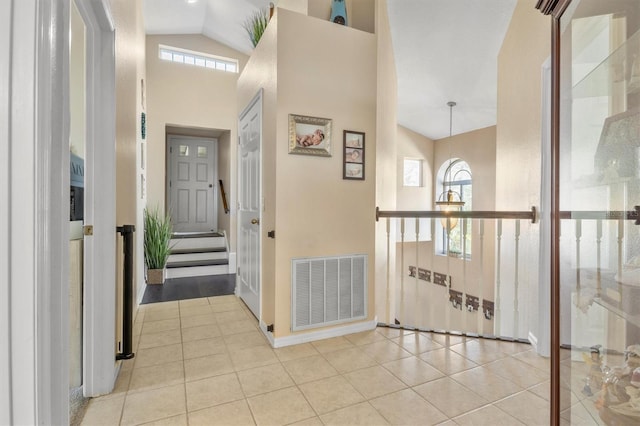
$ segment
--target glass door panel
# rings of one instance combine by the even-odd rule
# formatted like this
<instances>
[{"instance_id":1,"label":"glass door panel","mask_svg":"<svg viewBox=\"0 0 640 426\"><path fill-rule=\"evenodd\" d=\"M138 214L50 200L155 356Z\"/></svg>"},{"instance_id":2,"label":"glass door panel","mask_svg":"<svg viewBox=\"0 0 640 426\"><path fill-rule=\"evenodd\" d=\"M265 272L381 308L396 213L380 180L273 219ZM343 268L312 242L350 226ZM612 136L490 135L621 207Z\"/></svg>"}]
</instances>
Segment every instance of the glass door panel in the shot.
<instances>
[{"instance_id":1,"label":"glass door panel","mask_svg":"<svg viewBox=\"0 0 640 426\"><path fill-rule=\"evenodd\" d=\"M561 225L560 249L561 313L561 418L571 424L640 424L640 227L628 218L640 201L640 2L625 0L574 0L561 19L560 180L560 210L565 212Z\"/></svg>"}]
</instances>

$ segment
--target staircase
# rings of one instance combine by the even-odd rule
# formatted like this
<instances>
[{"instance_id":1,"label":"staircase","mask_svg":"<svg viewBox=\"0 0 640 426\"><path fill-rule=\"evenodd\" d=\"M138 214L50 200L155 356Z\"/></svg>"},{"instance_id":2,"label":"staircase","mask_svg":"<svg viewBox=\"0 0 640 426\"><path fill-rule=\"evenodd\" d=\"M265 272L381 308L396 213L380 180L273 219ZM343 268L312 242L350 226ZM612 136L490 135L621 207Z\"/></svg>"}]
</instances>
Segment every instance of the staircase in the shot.
<instances>
[{"instance_id":1,"label":"staircase","mask_svg":"<svg viewBox=\"0 0 640 426\"><path fill-rule=\"evenodd\" d=\"M188 233L173 233L170 246L172 249L167 264L167 278L174 278L189 277L211 275L220 275L229 273L229 261L227 240L224 232L192 232Z\"/></svg>"}]
</instances>

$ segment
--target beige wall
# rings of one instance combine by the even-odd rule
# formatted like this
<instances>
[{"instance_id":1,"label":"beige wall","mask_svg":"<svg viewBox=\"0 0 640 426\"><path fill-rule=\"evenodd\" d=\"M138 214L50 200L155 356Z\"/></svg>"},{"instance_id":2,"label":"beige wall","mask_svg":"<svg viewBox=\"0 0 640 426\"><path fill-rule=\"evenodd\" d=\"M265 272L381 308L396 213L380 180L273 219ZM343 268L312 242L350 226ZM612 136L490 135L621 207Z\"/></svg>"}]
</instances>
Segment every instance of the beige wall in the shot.
<instances>
[{"instance_id":1,"label":"beige wall","mask_svg":"<svg viewBox=\"0 0 640 426\"><path fill-rule=\"evenodd\" d=\"M376 2L372 0L345 0L347 13L348 26L357 29L371 33L375 33L375 18ZM280 0L275 3L277 7L313 17L323 20L329 20L331 16L331 10L332 0Z\"/></svg>"},{"instance_id":2,"label":"beige wall","mask_svg":"<svg viewBox=\"0 0 640 426\"><path fill-rule=\"evenodd\" d=\"M117 28L115 45L116 59L116 225L135 224L137 231L135 235L135 252L134 295L142 289L144 273L142 245L143 232L141 210L143 203L140 201L139 152L141 143L140 118L142 112L140 82L145 76L145 62L144 29L142 9L142 0L111 0L110 4L115 26ZM122 257L121 238L118 239L116 275L118 279L118 305L122 304L120 298L122 282ZM121 319L121 314L117 313L117 321ZM119 334L121 328L118 324L117 329Z\"/></svg>"},{"instance_id":3,"label":"beige wall","mask_svg":"<svg viewBox=\"0 0 640 426\"><path fill-rule=\"evenodd\" d=\"M147 107L148 111L147 142L147 179L148 205L165 207L165 191L166 149L165 126L172 126L229 131L229 140L237 140L237 107L236 86L239 74L218 71L159 60L157 45L161 44L221 56L238 59L241 71L248 58L243 54L201 35L158 35L146 37L147 61ZM235 157L220 158L227 163L225 187L230 205L235 204ZM235 230L235 210L232 209L227 231ZM231 251L235 249L235 232L229 232ZM221 149L219 153L231 155L236 151Z\"/></svg>"},{"instance_id":4,"label":"beige wall","mask_svg":"<svg viewBox=\"0 0 640 426\"><path fill-rule=\"evenodd\" d=\"M378 0L375 5L375 30L378 39L377 46L377 96L376 127L378 140L376 146L376 189L375 198L376 206L383 210L395 210L397 201L397 189L396 185L397 177L397 77L387 10L387 0ZM387 303L389 299L389 308L393 310L393 281L387 287L387 270L395 271L395 246L391 245L389 256L387 259L387 238L385 219L376 223L375 258L375 311L380 322L389 322L393 317L394 313L390 311L387 319ZM392 239L396 235L392 229Z\"/></svg>"},{"instance_id":5,"label":"beige wall","mask_svg":"<svg viewBox=\"0 0 640 426\"><path fill-rule=\"evenodd\" d=\"M500 210L528 210L533 206L540 206L541 164L541 87L542 65L550 54L550 18L541 14L527 1L520 0L516 7L498 58L498 95L496 161L496 208ZM517 333L519 337L527 337L529 324L535 334L538 321L538 263L522 262L520 266L520 327ZM540 225L531 225L523 221L520 242L520 259L538 259ZM501 276L514 277L514 243L512 226L503 231L511 237L503 239L502 263ZM504 312L513 311L513 282L505 281L502 286L501 299L504 303ZM501 324L505 335L513 331L513 316L505 316Z\"/></svg>"},{"instance_id":6,"label":"beige wall","mask_svg":"<svg viewBox=\"0 0 640 426\"><path fill-rule=\"evenodd\" d=\"M289 332L281 329L290 324L290 307L291 259L298 257L331 256L360 253L367 254L369 259L369 295L373 290L373 283L376 140L376 41L373 35L310 17L306 17L284 10L279 10L278 41L278 100L276 161L277 197L276 283L280 284L276 296L276 331L277 336ZM288 132L288 117L291 113L332 119L332 157L328 158L288 154L286 139ZM365 181L343 180L343 158L342 149L343 129L365 132ZM370 320L374 317L371 305L368 310ZM318 57L331 60L318 61Z\"/></svg>"},{"instance_id":7,"label":"beige wall","mask_svg":"<svg viewBox=\"0 0 640 426\"><path fill-rule=\"evenodd\" d=\"M262 299L262 321L275 325L274 337L282 337L291 334L291 260L297 257L328 256L361 253L369 255L370 295L373 289L373 246L376 150L375 99L376 71L363 75L359 69L375 70L375 36L279 8L239 80L238 91L240 109L249 102L260 88L264 90L263 113L263 196L265 201L262 224ZM288 150L288 114L298 114L333 119L332 142L332 157L289 155ZM345 129L366 132L366 181L347 181L342 179L342 134ZM266 238L266 231L276 229L276 240ZM370 305L368 318L373 319L373 305ZM317 61L318 57L332 58L330 61ZM343 64L336 76L336 63Z\"/></svg>"},{"instance_id":8,"label":"beige wall","mask_svg":"<svg viewBox=\"0 0 640 426\"><path fill-rule=\"evenodd\" d=\"M433 181L434 141L422 135L412 131L402 126L398 126L397 133L397 210L430 210L433 204ZM404 158L423 160L422 187L404 187L403 183L404 163Z\"/></svg>"}]
</instances>

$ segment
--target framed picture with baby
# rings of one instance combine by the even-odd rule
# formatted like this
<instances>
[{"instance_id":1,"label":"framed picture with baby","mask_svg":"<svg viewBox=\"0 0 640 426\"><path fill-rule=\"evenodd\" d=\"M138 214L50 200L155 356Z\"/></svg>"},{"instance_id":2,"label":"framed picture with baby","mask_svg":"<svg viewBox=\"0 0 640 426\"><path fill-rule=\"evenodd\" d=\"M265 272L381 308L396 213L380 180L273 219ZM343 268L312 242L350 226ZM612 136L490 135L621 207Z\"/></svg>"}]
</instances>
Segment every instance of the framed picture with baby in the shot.
<instances>
[{"instance_id":1,"label":"framed picture with baby","mask_svg":"<svg viewBox=\"0 0 640 426\"><path fill-rule=\"evenodd\" d=\"M330 119L289 114L289 154L293 154L312 155L330 157L331 155L331 134L332 120Z\"/></svg>"},{"instance_id":2,"label":"framed picture with baby","mask_svg":"<svg viewBox=\"0 0 640 426\"><path fill-rule=\"evenodd\" d=\"M344 152L344 156L343 179L364 180L365 176L364 170L365 166L365 134L362 132L344 130L343 134Z\"/></svg>"}]
</instances>

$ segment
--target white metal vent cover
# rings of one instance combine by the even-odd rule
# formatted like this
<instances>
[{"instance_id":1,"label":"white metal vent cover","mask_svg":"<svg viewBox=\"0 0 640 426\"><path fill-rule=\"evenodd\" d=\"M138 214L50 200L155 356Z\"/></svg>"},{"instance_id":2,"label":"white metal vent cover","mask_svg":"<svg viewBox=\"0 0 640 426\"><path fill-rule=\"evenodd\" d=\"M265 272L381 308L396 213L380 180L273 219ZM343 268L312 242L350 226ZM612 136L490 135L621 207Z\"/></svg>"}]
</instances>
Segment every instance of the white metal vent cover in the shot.
<instances>
[{"instance_id":1,"label":"white metal vent cover","mask_svg":"<svg viewBox=\"0 0 640 426\"><path fill-rule=\"evenodd\" d=\"M292 330L296 331L367 318L367 255L350 255L333 257L301 258L292 260Z\"/></svg>"}]
</instances>

